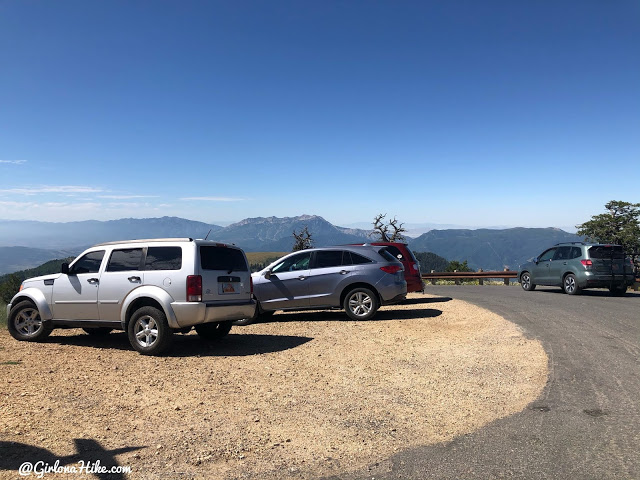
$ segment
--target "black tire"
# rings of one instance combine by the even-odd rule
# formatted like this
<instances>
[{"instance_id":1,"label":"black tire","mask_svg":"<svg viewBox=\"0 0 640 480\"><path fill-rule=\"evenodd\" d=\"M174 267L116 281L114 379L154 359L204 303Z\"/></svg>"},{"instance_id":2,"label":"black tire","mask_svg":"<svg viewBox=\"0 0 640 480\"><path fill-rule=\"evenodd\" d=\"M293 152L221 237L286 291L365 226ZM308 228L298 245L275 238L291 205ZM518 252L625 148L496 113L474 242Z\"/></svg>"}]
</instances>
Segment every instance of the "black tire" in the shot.
<instances>
[{"instance_id":1,"label":"black tire","mask_svg":"<svg viewBox=\"0 0 640 480\"><path fill-rule=\"evenodd\" d=\"M113 329L108 327L88 327L82 329L88 334L94 336L104 336L109 334Z\"/></svg>"},{"instance_id":2,"label":"black tire","mask_svg":"<svg viewBox=\"0 0 640 480\"><path fill-rule=\"evenodd\" d=\"M39 341L47 337L53 329L47 322L43 322L37 308L31 301L25 300L12 307L8 319L8 328L9 332L14 339L21 341Z\"/></svg>"},{"instance_id":3,"label":"black tire","mask_svg":"<svg viewBox=\"0 0 640 480\"><path fill-rule=\"evenodd\" d=\"M223 321L225 322L220 322L200 324L195 326L196 331L200 337L206 340L211 341L215 341L220 339L226 336L230 331L232 327L233 321Z\"/></svg>"},{"instance_id":4,"label":"black tire","mask_svg":"<svg viewBox=\"0 0 640 480\"><path fill-rule=\"evenodd\" d=\"M563 291L570 295L576 295L580 294L581 290L577 283L575 276L572 274L567 274L563 280Z\"/></svg>"},{"instance_id":5,"label":"black tire","mask_svg":"<svg viewBox=\"0 0 640 480\"><path fill-rule=\"evenodd\" d=\"M531 277L529 272L524 272L521 274L520 281L521 285L524 291L533 291L536 287L536 285L531 281Z\"/></svg>"},{"instance_id":6,"label":"black tire","mask_svg":"<svg viewBox=\"0 0 640 480\"><path fill-rule=\"evenodd\" d=\"M343 307L346 313L351 319L359 321L368 320L373 317L379 308L379 304L377 296L370 289L359 287L348 292L343 301Z\"/></svg>"},{"instance_id":7,"label":"black tire","mask_svg":"<svg viewBox=\"0 0 640 480\"><path fill-rule=\"evenodd\" d=\"M626 294L628 288L626 284L621 284L623 285L615 285L612 289L610 286L609 290L612 295L617 296L622 296Z\"/></svg>"},{"instance_id":8,"label":"black tire","mask_svg":"<svg viewBox=\"0 0 640 480\"><path fill-rule=\"evenodd\" d=\"M173 338L173 332L169 326L167 320L165 313L157 308L150 306L146 306L140 308L133 313L127 327L127 331L129 340L134 349L140 353L146 355L158 355L165 351L171 345Z\"/></svg>"}]
</instances>

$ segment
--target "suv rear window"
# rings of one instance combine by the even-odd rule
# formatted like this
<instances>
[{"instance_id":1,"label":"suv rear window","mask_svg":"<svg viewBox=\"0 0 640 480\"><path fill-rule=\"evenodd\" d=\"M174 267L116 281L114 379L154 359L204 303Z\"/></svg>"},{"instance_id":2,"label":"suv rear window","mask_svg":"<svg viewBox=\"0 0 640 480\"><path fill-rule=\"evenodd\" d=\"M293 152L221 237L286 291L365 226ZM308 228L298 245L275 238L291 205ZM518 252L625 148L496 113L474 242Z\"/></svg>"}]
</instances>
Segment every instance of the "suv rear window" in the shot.
<instances>
[{"instance_id":1,"label":"suv rear window","mask_svg":"<svg viewBox=\"0 0 640 480\"><path fill-rule=\"evenodd\" d=\"M182 267L182 249L179 247L149 247L147 253L145 264L145 270L180 270Z\"/></svg>"},{"instance_id":2,"label":"suv rear window","mask_svg":"<svg viewBox=\"0 0 640 480\"><path fill-rule=\"evenodd\" d=\"M206 270L215 270L238 271L248 271L248 267L243 252L234 248L211 246L200 246L201 269Z\"/></svg>"},{"instance_id":3,"label":"suv rear window","mask_svg":"<svg viewBox=\"0 0 640 480\"><path fill-rule=\"evenodd\" d=\"M400 261L403 256L400 252L400 257L398 257L394 256L394 252L390 251L388 251L392 248L398 251L399 253L399 250L395 247L386 247L378 251L378 253L386 260L392 262L396 262Z\"/></svg>"},{"instance_id":4,"label":"suv rear window","mask_svg":"<svg viewBox=\"0 0 640 480\"><path fill-rule=\"evenodd\" d=\"M589 255L591 259L625 259L625 254L621 246L594 246L589 248Z\"/></svg>"}]
</instances>

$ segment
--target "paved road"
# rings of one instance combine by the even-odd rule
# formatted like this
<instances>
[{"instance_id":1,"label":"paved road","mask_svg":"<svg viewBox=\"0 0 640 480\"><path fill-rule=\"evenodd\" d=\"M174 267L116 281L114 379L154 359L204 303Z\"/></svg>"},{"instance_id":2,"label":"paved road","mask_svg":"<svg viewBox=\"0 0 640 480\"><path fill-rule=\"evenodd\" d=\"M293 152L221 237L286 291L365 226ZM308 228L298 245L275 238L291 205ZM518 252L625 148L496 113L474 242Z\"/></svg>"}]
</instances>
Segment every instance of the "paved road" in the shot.
<instances>
[{"instance_id":1,"label":"paved road","mask_svg":"<svg viewBox=\"0 0 640 480\"><path fill-rule=\"evenodd\" d=\"M559 289L539 288L529 293L516 286L428 286L427 293L464 300L486 308L523 327L527 335L541 341L550 359L550 377L543 394L524 411L492 423L476 432L459 438L449 443L416 448L399 454L365 470L338 477L344 479L374 478L379 479L478 479L501 478L546 479L640 479L640 294L633 292L621 298L610 297L606 291L586 291L580 297L561 294Z\"/></svg>"}]
</instances>

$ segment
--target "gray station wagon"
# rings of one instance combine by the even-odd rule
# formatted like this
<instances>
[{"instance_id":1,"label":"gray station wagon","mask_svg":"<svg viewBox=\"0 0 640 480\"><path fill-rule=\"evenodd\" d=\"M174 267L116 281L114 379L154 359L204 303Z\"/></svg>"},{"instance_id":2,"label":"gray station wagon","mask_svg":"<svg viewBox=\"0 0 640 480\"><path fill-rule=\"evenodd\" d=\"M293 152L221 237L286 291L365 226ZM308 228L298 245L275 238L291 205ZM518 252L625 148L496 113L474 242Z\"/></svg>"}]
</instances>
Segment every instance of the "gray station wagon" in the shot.
<instances>
[{"instance_id":1,"label":"gray station wagon","mask_svg":"<svg viewBox=\"0 0 640 480\"><path fill-rule=\"evenodd\" d=\"M244 252L237 247L203 240L183 239L153 239L103 243L90 248L81 254L71 265L63 264L61 273L33 278L25 280L7 308L9 333L17 340L34 341L46 338L54 328L82 328L91 335L106 335L114 329L126 331L132 347L142 354L158 354L169 348L173 332L187 333L193 326L201 337L212 340L225 336L230 330L233 321L255 315L256 303L253 298L250 272Z\"/></svg>"},{"instance_id":2,"label":"gray station wagon","mask_svg":"<svg viewBox=\"0 0 640 480\"><path fill-rule=\"evenodd\" d=\"M582 289L589 288L608 288L613 295L621 295L625 293L628 286L634 283L633 265L621 246L578 242L558 244L546 250L537 257L519 267L518 280L525 291L535 290L536 285L559 286L569 295L579 294Z\"/></svg>"},{"instance_id":3,"label":"gray station wagon","mask_svg":"<svg viewBox=\"0 0 640 480\"><path fill-rule=\"evenodd\" d=\"M261 271L253 274L254 292L258 302L257 315L267 315L279 310L292 310L338 308L343 308L349 317L355 320L367 320L374 316L380 306L400 302L406 298L407 284L404 277L403 264L382 246L342 246L310 249L292 253L279 259ZM251 323L247 319L244 324Z\"/></svg>"}]
</instances>

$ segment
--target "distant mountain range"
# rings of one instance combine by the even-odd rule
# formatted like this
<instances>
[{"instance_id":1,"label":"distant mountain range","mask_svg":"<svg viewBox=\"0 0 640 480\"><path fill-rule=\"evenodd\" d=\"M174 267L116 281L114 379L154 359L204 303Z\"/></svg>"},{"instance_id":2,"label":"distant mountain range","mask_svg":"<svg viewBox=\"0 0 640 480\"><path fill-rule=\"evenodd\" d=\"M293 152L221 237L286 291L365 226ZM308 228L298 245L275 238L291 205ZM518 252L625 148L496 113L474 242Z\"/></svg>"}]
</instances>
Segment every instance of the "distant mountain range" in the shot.
<instances>
[{"instance_id":1,"label":"distant mountain range","mask_svg":"<svg viewBox=\"0 0 640 480\"><path fill-rule=\"evenodd\" d=\"M248 251L290 251L293 245L293 230L299 231L306 226L312 234L315 246L323 246L371 241L370 230L335 226L321 217L313 215L304 215L296 217L267 217L249 218L225 227L174 217L135 219L131 218L109 221L90 221L61 223L0 220L0 274L37 266L52 259L76 255L89 246L101 242L141 238L183 237L204 238L226 243L233 243ZM415 251L431 252L450 260L467 260L471 268L501 269L505 266L516 269L518 264L539 253L546 247L562 241L578 241L579 237L559 229L547 228L511 228L507 229L457 229L431 230L414 239L408 239L409 246Z\"/></svg>"}]
</instances>

